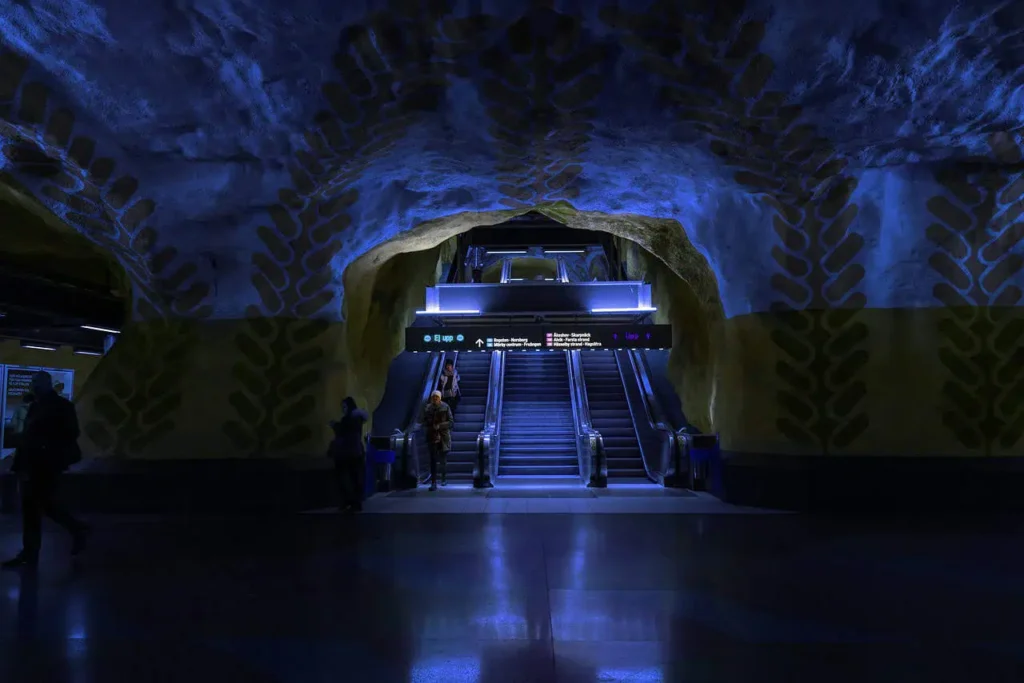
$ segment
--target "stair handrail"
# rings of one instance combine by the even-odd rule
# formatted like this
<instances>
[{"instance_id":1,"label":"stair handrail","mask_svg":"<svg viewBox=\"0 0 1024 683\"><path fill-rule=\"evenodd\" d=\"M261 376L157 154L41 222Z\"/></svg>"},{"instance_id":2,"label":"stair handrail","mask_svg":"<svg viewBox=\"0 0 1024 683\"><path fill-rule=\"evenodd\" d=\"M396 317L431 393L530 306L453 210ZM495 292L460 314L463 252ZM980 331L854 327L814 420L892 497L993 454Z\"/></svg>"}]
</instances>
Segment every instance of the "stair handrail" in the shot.
<instances>
[{"instance_id":1,"label":"stair handrail","mask_svg":"<svg viewBox=\"0 0 1024 683\"><path fill-rule=\"evenodd\" d=\"M645 470L651 479L663 484L675 474L675 464L678 452L678 438L675 430L662 419L663 413L650 379L650 369L646 357L641 355L640 350L632 349L626 352L629 358L631 368L637 380L643 404L644 416L651 428L662 434L662 443L657 464L649 461L648 454L644 452L642 442L640 446ZM616 360L622 380L625 384L626 379L623 368L616 353ZM627 390L626 395L632 413L634 409ZM632 418L637 419L635 413Z\"/></svg>"},{"instance_id":2,"label":"stair handrail","mask_svg":"<svg viewBox=\"0 0 1024 683\"><path fill-rule=\"evenodd\" d=\"M392 447L399 455L401 462L398 472L399 476L404 475L412 487L424 482L429 475L429 468L421 467L420 458L421 454L417 453L415 436L423 427L421 420L424 407L432 393L438 385L446 356L445 352L434 352L424 376L424 380L419 393L418 400L407 422L406 429L394 433L391 437Z\"/></svg>"},{"instance_id":3,"label":"stair handrail","mask_svg":"<svg viewBox=\"0 0 1024 683\"><path fill-rule=\"evenodd\" d=\"M585 442L582 429L584 421L581 415L582 411L577 394L577 380L572 351L565 352L570 389L570 401L573 417L574 440L577 452L579 475L584 482L589 482L591 475L592 464L588 454L589 449L584 446Z\"/></svg>"},{"instance_id":4,"label":"stair handrail","mask_svg":"<svg viewBox=\"0 0 1024 683\"><path fill-rule=\"evenodd\" d=\"M507 363L507 353L503 351L498 351L498 361L499 367L495 374L498 384L495 390L497 405L492 443L493 448L492 455L489 459L491 479L492 483L497 479L500 461L500 453L504 398L504 382Z\"/></svg>"},{"instance_id":5,"label":"stair handrail","mask_svg":"<svg viewBox=\"0 0 1024 683\"><path fill-rule=\"evenodd\" d=\"M477 461L474 466L474 475L473 479L475 488L491 488L497 476L497 467L499 455L501 414L503 401L504 351L492 351L488 380L488 389L483 430L479 432L477 442Z\"/></svg>"},{"instance_id":6,"label":"stair handrail","mask_svg":"<svg viewBox=\"0 0 1024 683\"><path fill-rule=\"evenodd\" d=\"M588 487L603 488L607 486L607 466L602 435L592 425L586 387L579 350L566 351L574 419L576 426L576 434L577 450L581 477L586 483Z\"/></svg>"}]
</instances>

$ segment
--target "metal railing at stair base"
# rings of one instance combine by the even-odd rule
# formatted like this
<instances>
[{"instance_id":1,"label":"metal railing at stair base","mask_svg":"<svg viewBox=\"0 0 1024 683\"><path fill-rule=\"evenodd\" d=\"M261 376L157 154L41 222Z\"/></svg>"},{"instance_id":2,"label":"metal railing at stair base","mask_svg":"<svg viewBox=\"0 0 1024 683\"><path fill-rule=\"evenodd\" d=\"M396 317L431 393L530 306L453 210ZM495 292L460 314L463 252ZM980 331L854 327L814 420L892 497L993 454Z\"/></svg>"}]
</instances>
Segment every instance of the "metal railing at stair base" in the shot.
<instances>
[{"instance_id":1,"label":"metal railing at stair base","mask_svg":"<svg viewBox=\"0 0 1024 683\"><path fill-rule=\"evenodd\" d=\"M686 470L678 470L679 452L680 446L677 433L673 428L660 419L662 414L659 403L650 380L650 370L645 356L641 355L642 351L633 349L625 352L629 358L631 368L637 380L641 394L645 418L651 428L661 433L660 451L656 462L645 452L641 443L641 452L644 466L649 478L667 487L680 488L685 486L683 478L677 474ZM624 369L619 365L620 376L625 383ZM616 353L617 365L620 359ZM630 393L626 391L627 401Z\"/></svg>"},{"instance_id":2,"label":"metal railing at stair base","mask_svg":"<svg viewBox=\"0 0 1024 683\"><path fill-rule=\"evenodd\" d=\"M493 351L491 357L491 363L488 382L488 396L485 411L484 427L478 435L477 444L477 458L474 467L473 480L474 488L492 488L496 479L499 454L501 413L503 393L504 365L505 355L504 351Z\"/></svg>"},{"instance_id":3,"label":"metal railing at stair base","mask_svg":"<svg viewBox=\"0 0 1024 683\"><path fill-rule=\"evenodd\" d=\"M591 488L607 488L608 473L602 435L592 427L589 404L579 351L566 351L574 419L576 430L576 444L581 479Z\"/></svg>"},{"instance_id":4,"label":"metal railing at stair base","mask_svg":"<svg viewBox=\"0 0 1024 683\"><path fill-rule=\"evenodd\" d=\"M391 447L397 454L399 465L394 473L396 488L403 489L415 488L429 478L429 453L421 453L415 436L424 428L420 420L423 408L438 385L446 356L444 352L437 352L432 358L424 375L424 381L415 407L406 429L402 431L398 430L391 436Z\"/></svg>"},{"instance_id":5,"label":"metal railing at stair base","mask_svg":"<svg viewBox=\"0 0 1024 683\"><path fill-rule=\"evenodd\" d=\"M677 466L678 477L686 483L681 485L695 491L709 491L717 495L720 478L715 474L720 465L720 438L718 434L691 434L684 429L677 432L679 459Z\"/></svg>"}]
</instances>

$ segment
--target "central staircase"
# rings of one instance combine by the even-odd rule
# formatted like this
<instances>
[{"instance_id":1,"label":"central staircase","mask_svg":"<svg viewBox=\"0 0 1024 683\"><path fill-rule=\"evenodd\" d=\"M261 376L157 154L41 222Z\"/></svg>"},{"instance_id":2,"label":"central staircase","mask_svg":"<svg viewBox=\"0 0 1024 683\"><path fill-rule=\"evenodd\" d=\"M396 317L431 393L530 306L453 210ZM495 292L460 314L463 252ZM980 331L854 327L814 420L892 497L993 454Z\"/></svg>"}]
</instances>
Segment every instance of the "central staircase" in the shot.
<instances>
[{"instance_id":1,"label":"central staircase","mask_svg":"<svg viewBox=\"0 0 1024 683\"><path fill-rule=\"evenodd\" d=\"M579 475L575 430L566 353L550 351L522 352L506 353L498 476L533 477L556 476L561 477Z\"/></svg>"}]
</instances>

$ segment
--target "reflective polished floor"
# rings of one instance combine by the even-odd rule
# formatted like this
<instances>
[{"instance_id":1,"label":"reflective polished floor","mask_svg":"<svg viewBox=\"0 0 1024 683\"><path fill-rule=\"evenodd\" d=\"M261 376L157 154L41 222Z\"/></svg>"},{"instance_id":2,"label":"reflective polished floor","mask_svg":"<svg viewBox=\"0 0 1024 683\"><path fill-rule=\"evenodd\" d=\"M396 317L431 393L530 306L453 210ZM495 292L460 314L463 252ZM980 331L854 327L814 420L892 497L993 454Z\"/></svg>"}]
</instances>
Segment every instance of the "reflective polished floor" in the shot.
<instances>
[{"instance_id":1,"label":"reflective polished floor","mask_svg":"<svg viewBox=\"0 0 1024 683\"><path fill-rule=\"evenodd\" d=\"M94 518L94 544L76 563L67 558L68 541L50 529L38 574L0 573L0 682L173 683L545 682L640 681L699 682L1007 682L1024 680L1024 536L1019 520L917 523L828 521L792 515L459 514L346 516L317 514L267 520ZM0 550L12 554L20 544L15 517L0 517Z\"/></svg>"},{"instance_id":2,"label":"reflective polished floor","mask_svg":"<svg viewBox=\"0 0 1024 683\"><path fill-rule=\"evenodd\" d=\"M431 492L426 487L375 495L364 504L365 514L562 514L566 513L581 514L779 514L775 512L726 504L708 493L666 488L650 482L630 483L614 483L606 488L586 488L575 478L553 482L549 479L539 486L534 479L501 478L491 489L474 489L470 483L455 483ZM334 514L334 510L320 511Z\"/></svg>"}]
</instances>

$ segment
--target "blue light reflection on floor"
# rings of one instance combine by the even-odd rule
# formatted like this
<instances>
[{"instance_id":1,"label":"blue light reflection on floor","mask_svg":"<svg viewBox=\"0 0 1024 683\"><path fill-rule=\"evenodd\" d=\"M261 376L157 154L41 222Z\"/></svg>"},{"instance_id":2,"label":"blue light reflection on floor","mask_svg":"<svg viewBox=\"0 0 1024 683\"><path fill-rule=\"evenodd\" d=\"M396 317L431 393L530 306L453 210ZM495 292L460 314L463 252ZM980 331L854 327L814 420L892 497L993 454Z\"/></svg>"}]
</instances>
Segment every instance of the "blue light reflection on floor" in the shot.
<instances>
[{"instance_id":1,"label":"blue light reflection on floor","mask_svg":"<svg viewBox=\"0 0 1024 683\"><path fill-rule=\"evenodd\" d=\"M506 561L507 548L503 525L497 519L491 519L487 525L485 542L489 553L490 591L497 601L496 610L476 615L473 621L479 625L491 627L498 633L514 638L527 629L526 617L516 611L508 593L510 576Z\"/></svg>"},{"instance_id":2,"label":"blue light reflection on floor","mask_svg":"<svg viewBox=\"0 0 1024 683\"><path fill-rule=\"evenodd\" d=\"M428 657L417 661L413 665L409 679L410 683L476 683L480 681L481 671L479 658L467 657L458 658L444 657Z\"/></svg>"},{"instance_id":3,"label":"blue light reflection on floor","mask_svg":"<svg viewBox=\"0 0 1024 683\"><path fill-rule=\"evenodd\" d=\"M662 669L649 668L641 669L625 669L613 668L611 669L599 669L596 678L596 682L605 683L661 683L665 680Z\"/></svg>"}]
</instances>

